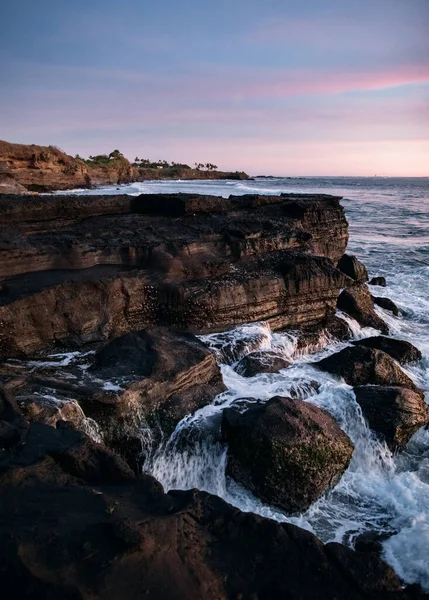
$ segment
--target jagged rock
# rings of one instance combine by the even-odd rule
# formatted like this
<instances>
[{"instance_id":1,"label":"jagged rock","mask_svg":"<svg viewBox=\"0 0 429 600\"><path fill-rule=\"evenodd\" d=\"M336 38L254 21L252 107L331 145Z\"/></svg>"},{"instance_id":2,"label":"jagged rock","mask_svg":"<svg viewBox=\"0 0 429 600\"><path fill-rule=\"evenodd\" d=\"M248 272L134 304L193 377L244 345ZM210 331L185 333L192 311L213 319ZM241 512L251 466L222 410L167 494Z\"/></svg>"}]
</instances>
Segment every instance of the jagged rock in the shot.
<instances>
[{"instance_id":1,"label":"jagged rock","mask_svg":"<svg viewBox=\"0 0 429 600\"><path fill-rule=\"evenodd\" d=\"M375 336L351 342L357 346L363 346L381 350L389 355L401 364L418 361L422 359L422 355L420 351L409 342L388 337L382 336Z\"/></svg>"},{"instance_id":2,"label":"jagged rock","mask_svg":"<svg viewBox=\"0 0 429 600\"><path fill-rule=\"evenodd\" d=\"M221 331L246 322L265 321L274 329L315 324L334 315L336 299L346 277L331 264L343 253L347 240L347 225L338 198L319 196L255 196L227 199L189 194L168 195L147 196L76 196L24 198L18 195L12 204L7 196L0 199L0 212L3 227L0 236L0 322L0 357L29 356L40 350L63 344L69 347L98 342L155 324L186 329L196 333ZM331 241L333 227L336 231L335 244Z\"/></svg>"},{"instance_id":3,"label":"jagged rock","mask_svg":"<svg viewBox=\"0 0 429 600\"><path fill-rule=\"evenodd\" d=\"M338 298L337 305L338 309L348 314L355 319L363 327L372 327L379 330L386 335L389 331L388 326L374 311L374 303L370 292L365 284L358 284L342 291Z\"/></svg>"},{"instance_id":4,"label":"jagged rock","mask_svg":"<svg viewBox=\"0 0 429 600\"><path fill-rule=\"evenodd\" d=\"M274 351L259 351L257 352L253 352L242 358L235 368L236 372L245 377L252 377L261 373L275 373L289 366L292 363Z\"/></svg>"},{"instance_id":5,"label":"jagged rock","mask_svg":"<svg viewBox=\"0 0 429 600\"><path fill-rule=\"evenodd\" d=\"M369 285L371 285L385 287L387 286L387 283L385 277L380 276L378 277L374 277L369 281Z\"/></svg>"},{"instance_id":6,"label":"jagged rock","mask_svg":"<svg viewBox=\"0 0 429 600\"><path fill-rule=\"evenodd\" d=\"M350 385L357 386L371 384L383 386L402 386L413 390L418 391L414 383L388 354L380 350L369 348L362 346L351 346L315 363L314 366L338 376L343 377L346 382Z\"/></svg>"},{"instance_id":7,"label":"jagged rock","mask_svg":"<svg viewBox=\"0 0 429 600\"><path fill-rule=\"evenodd\" d=\"M388 298L382 297L372 296L374 303L382 308L391 312L396 316L400 316L400 311L396 304L391 300Z\"/></svg>"},{"instance_id":8,"label":"jagged rock","mask_svg":"<svg viewBox=\"0 0 429 600\"><path fill-rule=\"evenodd\" d=\"M429 408L421 395L410 389L390 386L359 386L354 388L356 398L371 429L382 436L392 450L403 447L417 430L429 422Z\"/></svg>"},{"instance_id":9,"label":"jagged rock","mask_svg":"<svg viewBox=\"0 0 429 600\"><path fill-rule=\"evenodd\" d=\"M362 283L368 281L368 273L366 268L364 264L359 261L356 256L352 255L344 254L339 261L337 267L344 273L349 277L355 281Z\"/></svg>"},{"instance_id":10,"label":"jagged rock","mask_svg":"<svg viewBox=\"0 0 429 600\"><path fill-rule=\"evenodd\" d=\"M222 427L228 446L227 472L265 502L278 506L290 513L300 512L306 509L329 488L337 482L349 464L353 451L353 444L329 413L315 406L305 402L288 398L275 397L262 406L251 407L244 414L233 408L224 409Z\"/></svg>"}]
</instances>

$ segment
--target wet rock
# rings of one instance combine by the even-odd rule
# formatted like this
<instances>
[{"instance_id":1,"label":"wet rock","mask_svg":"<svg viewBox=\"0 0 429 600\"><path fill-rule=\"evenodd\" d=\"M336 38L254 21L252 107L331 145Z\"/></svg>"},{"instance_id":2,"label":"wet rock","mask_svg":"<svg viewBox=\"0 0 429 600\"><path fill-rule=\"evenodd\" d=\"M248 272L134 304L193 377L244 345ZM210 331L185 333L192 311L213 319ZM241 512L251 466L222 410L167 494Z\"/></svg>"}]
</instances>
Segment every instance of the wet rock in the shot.
<instances>
[{"instance_id":1,"label":"wet rock","mask_svg":"<svg viewBox=\"0 0 429 600\"><path fill-rule=\"evenodd\" d=\"M81 429L85 418L84 414L77 402L69 401L65 401L58 399L48 398L41 396L31 396L19 399L18 403L22 413L29 422L41 422L54 427L58 421L67 421L73 423L77 429Z\"/></svg>"},{"instance_id":2,"label":"wet rock","mask_svg":"<svg viewBox=\"0 0 429 600\"><path fill-rule=\"evenodd\" d=\"M352 255L344 254L341 258L337 265L339 269L349 277L355 281L363 283L368 281L368 273L366 268L364 264L359 261L356 256Z\"/></svg>"},{"instance_id":3,"label":"wet rock","mask_svg":"<svg viewBox=\"0 0 429 600\"><path fill-rule=\"evenodd\" d=\"M357 346L363 346L381 350L389 355L401 364L418 361L422 359L422 355L420 351L409 342L388 337L382 336L375 336L351 342Z\"/></svg>"},{"instance_id":4,"label":"wet rock","mask_svg":"<svg viewBox=\"0 0 429 600\"><path fill-rule=\"evenodd\" d=\"M422 395L413 382L390 356L381 350L359 346L351 346L315 363L314 366L338 376L343 377L346 382L350 385L357 386L370 384L384 386L399 386L412 389Z\"/></svg>"},{"instance_id":5,"label":"wet rock","mask_svg":"<svg viewBox=\"0 0 429 600\"><path fill-rule=\"evenodd\" d=\"M329 339L332 338L343 341L350 339L352 336L352 332L349 326L345 320L337 316L333 316L328 319L321 322L315 325L303 327L298 330L297 351L313 352L319 350L327 345Z\"/></svg>"},{"instance_id":6,"label":"wet rock","mask_svg":"<svg viewBox=\"0 0 429 600\"><path fill-rule=\"evenodd\" d=\"M400 310L394 302L388 298L382 297L372 296L374 303L382 308L391 312L396 316L400 316Z\"/></svg>"},{"instance_id":7,"label":"wet rock","mask_svg":"<svg viewBox=\"0 0 429 600\"><path fill-rule=\"evenodd\" d=\"M245 377L252 377L261 373L276 373L281 370L290 366L291 362L286 359L274 351L261 351L257 352L253 352L242 358L236 367L236 372Z\"/></svg>"},{"instance_id":8,"label":"wet rock","mask_svg":"<svg viewBox=\"0 0 429 600\"><path fill-rule=\"evenodd\" d=\"M387 324L377 315L374 309L374 303L367 286L363 284L359 284L342 291L338 298L337 305L338 309L346 313L355 319L363 327L372 327L381 331L382 333L387 334L389 331Z\"/></svg>"},{"instance_id":9,"label":"wet rock","mask_svg":"<svg viewBox=\"0 0 429 600\"><path fill-rule=\"evenodd\" d=\"M229 475L249 489L265 502L280 507L290 513L301 512L307 508L328 489L338 481L349 464L353 451L353 444L329 413L315 406L305 402L288 398L275 397L262 406L252 407L242 414L235 408L224 409L222 427L228 446L227 471Z\"/></svg>"},{"instance_id":10,"label":"wet rock","mask_svg":"<svg viewBox=\"0 0 429 600\"><path fill-rule=\"evenodd\" d=\"M182 418L212 401L214 397L226 389L214 355L206 345L190 333L160 328L148 328L115 339L97 353L94 362L88 370L89 374L101 382L115 382L109 385L101 383L101 388L95 389L91 396L80 400L86 415L94 418L100 425L108 439L115 440L126 432L131 436L135 435L137 429L147 422L151 424L160 423L164 433L170 432Z\"/></svg>"},{"instance_id":11,"label":"wet rock","mask_svg":"<svg viewBox=\"0 0 429 600\"><path fill-rule=\"evenodd\" d=\"M391 386L359 386L354 388L356 398L371 429L382 436L392 451L405 446L414 433L429 422L429 408L421 395L410 389Z\"/></svg>"},{"instance_id":12,"label":"wet rock","mask_svg":"<svg viewBox=\"0 0 429 600\"><path fill-rule=\"evenodd\" d=\"M369 282L369 286L370 285L385 287L387 286L387 283L385 278L381 276L377 277L373 277Z\"/></svg>"},{"instance_id":13,"label":"wet rock","mask_svg":"<svg viewBox=\"0 0 429 600\"><path fill-rule=\"evenodd\" d=\"M231 365L243 358L246 354L266 348L270 345L271 339L271 329L267 323L254 323L249 325L245 325L233 329L233 330L207 336L202 336L202 340L213 349L218 357L219 362Z\"/></svg>"},{"instance_id":14,"label":"wet rock","mask_svg":"<svg viewBox=\"0 0 429 600\"><path fill-rule=\"evenodd\" d=\"M357 536L354 543L354 549L358 552L375 554L381 556L383 549L383 542L390 537L391 534L387 533L383 533L376 531L367 531Z\"/></svg>"}]
</instances>

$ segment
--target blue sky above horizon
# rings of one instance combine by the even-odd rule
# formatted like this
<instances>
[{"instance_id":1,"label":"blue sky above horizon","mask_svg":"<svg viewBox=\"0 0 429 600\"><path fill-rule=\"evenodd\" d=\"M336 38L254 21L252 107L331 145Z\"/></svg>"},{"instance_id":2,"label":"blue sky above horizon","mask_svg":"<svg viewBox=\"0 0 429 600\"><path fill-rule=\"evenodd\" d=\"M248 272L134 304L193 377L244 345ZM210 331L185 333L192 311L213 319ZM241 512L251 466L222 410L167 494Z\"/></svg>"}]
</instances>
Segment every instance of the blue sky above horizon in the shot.
<instances>
[{"instance_id":1,"label":"blue sky above horizon","mask_svg":"<svg viewBox=\"0 0 429 600\"><path fill-rule=\"evenodd\" d=\"M221 168L282 175L429 175L429 0L361 0L357 3L337 0L257 0L222 0L210 5L193 0L148 2L143 0L99 1L66 3L59 0L16 0L3 8L0 47L0 139L22 143L56 144L69 153L87 156L118 148L132 159L137 156L186 162L216 162Z\"/></svg>"}]
</instances>

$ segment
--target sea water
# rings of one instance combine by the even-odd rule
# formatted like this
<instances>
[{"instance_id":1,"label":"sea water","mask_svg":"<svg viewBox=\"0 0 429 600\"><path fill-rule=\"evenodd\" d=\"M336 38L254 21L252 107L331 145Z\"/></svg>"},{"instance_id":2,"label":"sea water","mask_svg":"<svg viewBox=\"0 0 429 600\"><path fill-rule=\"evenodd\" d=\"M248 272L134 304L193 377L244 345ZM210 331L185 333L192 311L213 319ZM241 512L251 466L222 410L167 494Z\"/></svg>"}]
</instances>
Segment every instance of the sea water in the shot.
<instances>
[{"instance_id":1,"label":"sea water","mask_svg":"<svg viewBox=\"0 0 429 600\"><path fill-rule=\"evenodd\" d=\"M154 450L145 468L161 481L166 490L197 488L216 494L242 510L253 512L278 521L291 522L311 530L324 541L338 541L352 546L357 536L364 531L375 531L387 535L383 545L384 556L406 583L419 583L429 592L429 429L422 429L415 434L403 452L395 455L368 429L351 387L338 379L314 368L311 363L342 348L345 344L329 338L321 340L320 347L297 350L297 333L273 333L262 323L238 328L229 334L232 341L254 334L258 336L261 349L276 349L292 362L292 366L275 374L261 374L251 378L240 377L218 351L218 356L227 390L207 406L182 420L162 447ZM399 318L377 307L377 312L387 321L392 336L410 341L422 351L423 360L405 370L426 393L429 403L429 178L258 178L250 181L156 181L101 188L91 193L125 193L129 194L187 192L227 196L234 194L322 193L340 195L350 226L349 252L356 254L367 266L370 276L385 276L388 287L371 287L372 294L391 298L403 312ZM355 448L350 466L338 484L302 514L291 516L265 504L225 475L227 449L219 434L221 415L224 408L244 398L243 407L257 401L265 401L276 395L300 397L329 411L352 440ZM355 338L367 337L377 332L368 328L363 329L351 319L340 314L351 326ZM218 347L216 335L202 337L207 344ZM318 390L308 384L312 381L318 382Z\"/></svg>"}]
</instances>

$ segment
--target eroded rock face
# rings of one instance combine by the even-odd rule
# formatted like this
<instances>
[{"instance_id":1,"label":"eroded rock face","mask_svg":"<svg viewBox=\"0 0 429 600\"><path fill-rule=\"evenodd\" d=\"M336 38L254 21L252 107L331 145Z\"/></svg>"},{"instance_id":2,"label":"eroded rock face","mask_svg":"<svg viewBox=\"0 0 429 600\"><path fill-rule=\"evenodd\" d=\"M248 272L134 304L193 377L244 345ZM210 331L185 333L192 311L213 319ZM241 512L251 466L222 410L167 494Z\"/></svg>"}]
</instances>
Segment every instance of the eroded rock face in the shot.
<instances>
[{"instance_id":1,"label":"eroded rock face","mask_svg":"<svg viewBox=\"0 0 429 600\"><path fill-rule=\"evenodd\" d=\"M188 194L170 195L63 197L17 198L11 203L8 197L0 198L0 211L3 227L0 237L0 322L0 357L27 356L39 350L60 344L73 346L102 341L156 324L189 330L195 333L221 331L242 323L264 320L274 329L317 323L333 315L337 297L345 276L332 265L343 254L347 239L347 224L338 198L322 196L248 196L228 199Z\"/></svg>"},{"instance_id":2,"label":"eroded rock face","mask_svg":"<svg viewBox=\"0 0 429 600\"><path fill-rule=\"evenodd\" d=\"M277 353L272 351L260 351L258 352L253 352L243 357L237 365L235 369L239 374L245 377L252 377L261 373L275 373L287 367L292 363Z\"/></svg>"},{"instance_id":3,"label":"eroded rock face","mask_svg":"<svg viewBox=\"0 0 429 600\"><path fill-rule=\"evenodd\" d=\"M414 383L388 354L380 350L361 346L351 346L313 364L319 368L341 377L350 385L356 386L369 384L385 386L399 386L409 388L421 394L423 393L418 391Z\"/></svg>"},{"instance_id":4,"label":"eroded rock face","mask_svg":"<svg viewBox=\"0 0 429 600\"><path fill-rule=\"evenodd\" d=\"M222 427L228 446L227 472L265 502L282 508L289 513L301 512L307 508L329 488L336 484L349 464L353 451L353 444L329 413L315 406L305 402L288 398L275 397L263 405L250 408L242 414L235 408L224 409Z\"/></svg>"},{"instance_id":5,"label":"eroded rock face","mask_svg":"<svg viewBox=\"0 0 429 600\"><path fill-rule=\"evenodd\" d=\"M344 254L341 258L338 263L338 268L349 277L355 281L363 283L368 281L368 273L366 268L364 264L359 261L355 255Z\"/></svg>"},{"instance_id":6,"label":"eroded rock face","mask_svg":"<svg viewBox=\"0 0 429 600\"><path fill-rule=\"evenodd\" d=\"M337 305L338 309L346 313L355 319L363 327L372 327L381 331L382 333L387 334L389 331L387 324L374 312L374 302L366 284L358 284L342 291L338 298Z\"/></svg>"},{"instance_id":7,"label":"eroded rock face","mask_svg":"<svg viewBox=\"0 0 429 600\"><path fill-rule=\"evenodd\" d=\"M429 422L429 408L421 395L410 389L391 386L367 386L354 387L356 398L371 429L381 436L392 450L404 447L414 433Z\"/></svg>"},{"instance_id":8,"label":"eroded rock face","mask_svg":"<svg viewBox=\"0 0 429 600\"><path fill-rule=\"evenodd\" d=\"M389 355L401 364L405 364L421 360L422 356L421 352L409 342L384 336L374 336L367 338L351 342L356 346L363 346L381 350Z\"/></svg>"}]
</instances>

